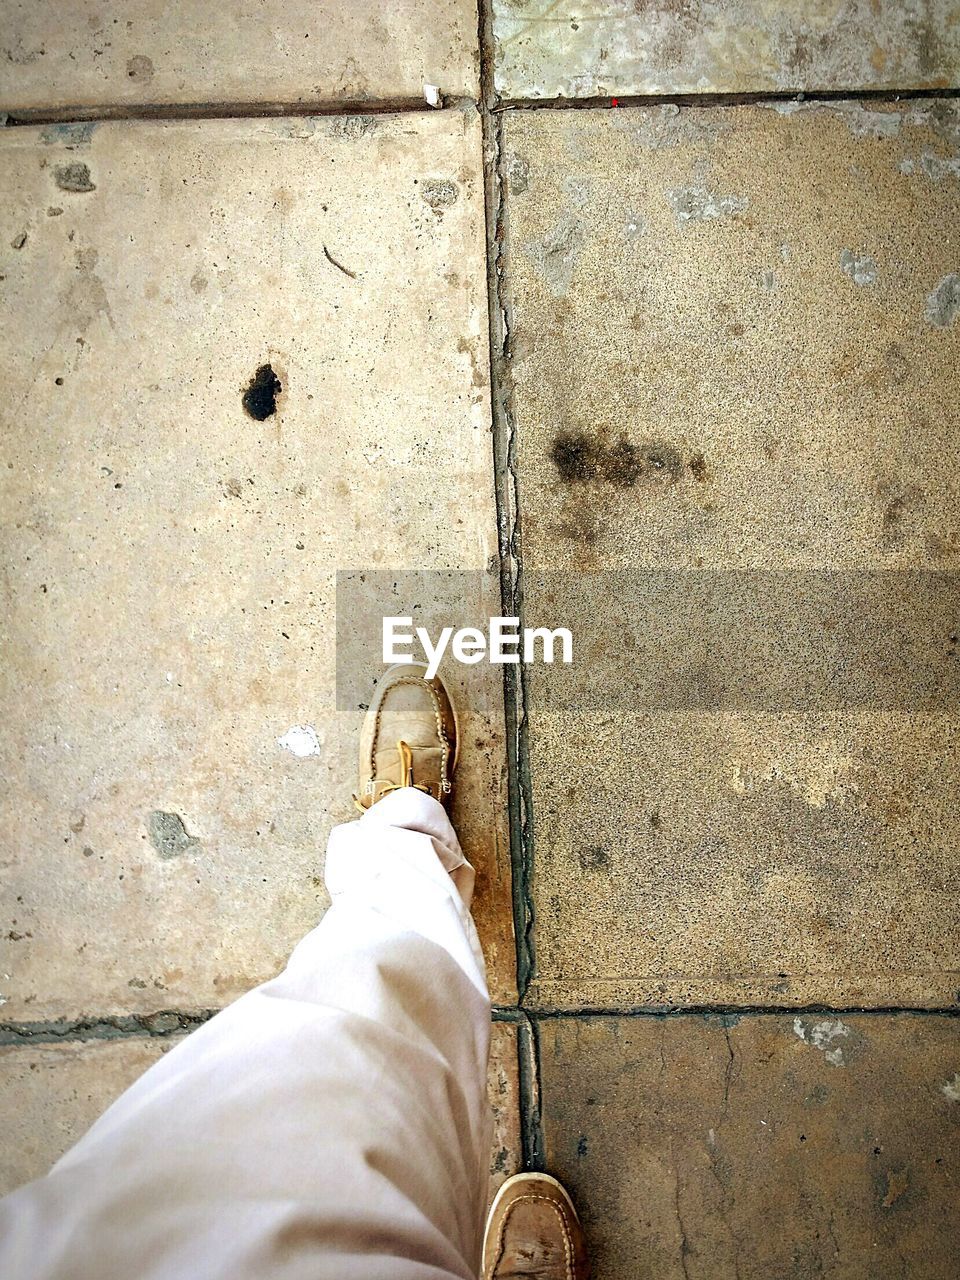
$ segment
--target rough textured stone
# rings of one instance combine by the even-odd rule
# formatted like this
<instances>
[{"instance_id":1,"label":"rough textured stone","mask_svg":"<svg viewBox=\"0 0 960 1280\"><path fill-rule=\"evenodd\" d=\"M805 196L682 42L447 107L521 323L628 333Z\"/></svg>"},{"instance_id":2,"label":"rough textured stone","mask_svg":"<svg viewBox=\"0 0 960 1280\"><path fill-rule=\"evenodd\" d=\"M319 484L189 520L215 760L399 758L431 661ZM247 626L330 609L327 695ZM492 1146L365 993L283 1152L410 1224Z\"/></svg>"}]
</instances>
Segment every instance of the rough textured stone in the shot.
<instances>
[{"instance_id":1,"label":"rough textured stone","mask_svg":"<svg viewBox=\"0 0 960 1280\"><path fill-rule=\"evenodd\" d=\"M216 1007L275 971L327 904L321 881L325 836L332 822L351 817L360 709L334 711L334 575L337 567L485 568L497 551L489 427L480 129L474 111L398 117L108 124L9 130L0 137L6 179L0 217L5 343L0 481L5 551L2 705L6 802L0 993L8 1020ZM508 1004L514 991L500 671L454 665L449 674L462 706L465 747L455 816L479 876L477 913L496 999ZM429 181L447 183L456 196L437 209L423 195ZM58 174L84 166L90 187L65 189ZM258 373L269 364L279 389ZM371 684L382 662L370 653Z\"/></svg>"},{"instance_id":2,"label":"rough textured stone","mask_svg":"<svg viewBox=\"0 0 960 1280\"><path fill-rule=\"evenodd\" d=\"M935 0L921 5L889 0L810 0L771 4L764 0L701 0L680 4L673 0L596 0L586 3L575 0L494 0L497 86L505 96L516 98L580 97L672 93L942 88L956 85L960 69L960 13L954 0Z\"/></svg>"},{"instance_id":3,"label":"rough textured stone","mask_svg":"<svg viewBox=\"0 0 960 1280\"><path fill-rule=\"evenodd\" d=\"M450 95L476 95L478 75L477 12L470 0L443 0L429 5L422 0L395 0L387 6L364 0L321 7L303 0L243 0L215 13L201 0L187 0L173 7L154 0L136 0L112 11L108 6L96 13L85 0L10 0L0 21L0 110L121 107L145 104L300 104L421 99L425 82Z\"/></svg>"},{"instance_id":4,"label":"rough textured stone","mask_svg":"<svg viewBox=\"0 0 960 1280\"><path fill-rule=\"evenodd\" d=\"M0 1196L47 1172L54 1162L78 1140L115 1098L182 1037L166 1037L0 1047L0 1090L5 1100L5 1140L0 1157ZM503 1181L521 1166L521 1151L516 1027L497 1022L493 1026L488 1088L494 1118L494 1140L491 1155L490 1199Z\"/></svg>"},{"instance_id":5,"label":"rough textured stone","mask_svg":"<svg viewBox=\"0 0 960 1280\"><path fill-rule=\"evenodd\" d=\"M527 624L570 618L584 642L570 673L530 668L528 699L533 800L536 999L563 1006L716 1001L953 1004L960 953L956 844L960 828L954 624L936 606L919 628L930 683L916 700L904 698L900 670L862 685L854 649L829 638L858 599L842 575L875 570L882 585L871 622L910 611L909 574L921 569L954 574L960 552L960 501L954 479L958 460L960 333L944 282L956 273L958 118L952 104L932 102L919 109L749 107L517 113L505 117L510 327ZM824 618L804 653L827 655L842 678L825 704L804 686L786 711L768 688L770 671L788 686L793 636L750 632L751 669L736 667L737 596L749 570L777 572L782 605L803 571L832 571L839 613ZM691 655L691 627L643 571L730 575L711 605L733 647L730 665L708 649ZM620 675L629 664L649 673L651 618L663 653L690 656L691 697L634 702ZM598 571L592 595L582 571Z\"/></svg>"},{"instance_id":6,"label":"rough textured stone","mask_svg":"<svg viewBox=\"0 0 960 1280\"><path fill-rule=\"evenodd\" d=\"M492 1027L491 1051L488 1078L488 1090L494 1117L494 1134L491 1164L489 1197L491 1201L502 1183L510 1176L519 1171L522 1165L522 1152L517 1030L512 1024L495 1022Z\"/></svg>"},{"instance_id":7,"label":"rough textured stone","mask_svg":"<svg viewBox=\"0 0 960 1280\"><path fill-rule=\"evenodd\" d=\"M770 1277L830 1277L835 1280L953 1280L957 1254L956 1187L960 1171L960 1025L955 1018L925 1015L851 1017L631 1018L545 1021L540 1027L546 1166L568 1185L583 1216L597 1275L612 1280L652 1276L668 1280L764 1280Z\"/></svg>"}]
</instances>

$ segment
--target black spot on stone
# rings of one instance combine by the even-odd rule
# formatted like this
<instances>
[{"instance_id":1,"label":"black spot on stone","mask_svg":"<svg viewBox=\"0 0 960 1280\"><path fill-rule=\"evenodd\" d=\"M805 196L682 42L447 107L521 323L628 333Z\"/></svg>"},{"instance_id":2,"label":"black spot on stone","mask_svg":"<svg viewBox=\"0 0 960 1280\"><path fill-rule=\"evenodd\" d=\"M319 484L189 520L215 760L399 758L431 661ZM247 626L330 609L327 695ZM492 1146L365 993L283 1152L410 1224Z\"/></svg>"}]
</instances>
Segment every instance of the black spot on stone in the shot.
<instances>
[{"instance_id":1,"label":"black spot on stone","mask_svg":"<svg viewBox=\"0 0 960 1280\"><path fill-rule=\"evenodd\" d=\"M557 469L562 480L568 483L584 482L596 478L598 466L598 445L584 433L561 433L555 439L551 448L550 457Z\"/></svg>"},{"instance_id":2,"label":"black spot on stone","mask_svg":"<svg viewBox=\"0 0 960 1280\"><path fill-rule=\"evenodd\" d=\"M578 1141L577 1152L578 1157L582 1158L586 1156L588 1152L588 1141L585 1135L581 1135Z\"/></svg>"},{"instance_id":3,"label":"black spot on stone","mask_svg":"<svg viewBox=\"0 0 960 1280\"><path fill-rule=\"evenodd\" d=\"M270 363L260 365L243 394L242 405L247 414L258 421L262 421L276 413L276 397L283 389Z\"/></svg>"},{"instance_id":4,"label":"black spot on stone","mask_svg":"<svg viewBox=\"0 0 960 1280\"><path fill-rule=\"evenodd\" d=\"M631 488L644 479L671 483L680 478L685 466L679 452L671 445L656 441L636 445L624 437L609 445L582 432L562 432L555 437L549 455L563 482L570 484L586 483L599 479L614 487Z\"/></svg>"}]
</instances>

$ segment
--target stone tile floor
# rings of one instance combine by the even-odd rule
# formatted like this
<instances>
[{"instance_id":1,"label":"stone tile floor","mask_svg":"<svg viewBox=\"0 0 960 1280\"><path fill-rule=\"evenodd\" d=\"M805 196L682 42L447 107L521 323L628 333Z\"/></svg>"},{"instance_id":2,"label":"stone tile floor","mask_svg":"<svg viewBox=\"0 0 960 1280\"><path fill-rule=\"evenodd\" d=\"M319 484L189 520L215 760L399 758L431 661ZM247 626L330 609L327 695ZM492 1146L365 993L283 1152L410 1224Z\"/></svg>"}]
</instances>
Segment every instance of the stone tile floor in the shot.
<instances>
[{"instance_id":1,"label":"stone tile floor","mask_svg":"<svg viewBox=\"0 0 960 1280\"><path fill-rule=\"evenodd\" d=\"M583 1211L599 1278L955 1277L960 1097L956 610L960 333L960 12L950 1L652 5L507 0L470 4L261 5L98 10L72 3L8 4L0 27L3 194L0 204L0 306L3 316L0 500L4 546L0 1068L8 1130L0 1187L40 1174L128 1082L197 1021L273 971L325 906L321 876L325 831L347 815L359 708L336 705L333 650L337 569L472 570L486 599L538 624L570 623L580 646L573 672L448 667L469 716L456 822L479 873L477 912L497 1008L489 1087L497 1121L490 1186L523 1164L548 1167L569 1182Z\"/></svg>"}]
</instances>

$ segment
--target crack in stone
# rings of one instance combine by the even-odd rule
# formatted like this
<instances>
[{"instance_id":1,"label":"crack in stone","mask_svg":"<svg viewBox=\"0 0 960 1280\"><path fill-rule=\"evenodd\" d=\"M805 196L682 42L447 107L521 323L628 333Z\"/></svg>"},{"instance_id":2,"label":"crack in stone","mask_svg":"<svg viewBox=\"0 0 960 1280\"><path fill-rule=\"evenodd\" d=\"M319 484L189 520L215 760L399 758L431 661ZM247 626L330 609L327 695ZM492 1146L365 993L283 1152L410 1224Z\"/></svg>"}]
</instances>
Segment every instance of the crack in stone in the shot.
<instances>
[{"instance_id":1,"label":"crack in stone","mask_svg":"<svg viewBox=\"0 0 960 1280\"><path fill-rule=\"evenodd\" d=\"M671 1159L674 1166L675 1196L675 1210L680 1236L680 1262L685 1280L691 1280L689 1268L687 1262L687 1255L691 1251L682 1215L680 1199L680 1182L679 1171L676 1164L674 1148L671 1141Z\"/></svg>"},{"instance_id":2,"label":"crack in stone","mask_svg":"<svg viewBox=\"0 0 960 1280\"><path fill-rule=\"evenodd\" d=\"M216 1014L216 1008L194 1012L164 1010L142 1015L108 1015L101 1017L71 1020L66 1019L34 1022L11 1022L0 1025L0 1046L97 1040L114 1040L134 1037L148 1037L161 1038L194 1030Z\"/></svg>"}]
</instances>

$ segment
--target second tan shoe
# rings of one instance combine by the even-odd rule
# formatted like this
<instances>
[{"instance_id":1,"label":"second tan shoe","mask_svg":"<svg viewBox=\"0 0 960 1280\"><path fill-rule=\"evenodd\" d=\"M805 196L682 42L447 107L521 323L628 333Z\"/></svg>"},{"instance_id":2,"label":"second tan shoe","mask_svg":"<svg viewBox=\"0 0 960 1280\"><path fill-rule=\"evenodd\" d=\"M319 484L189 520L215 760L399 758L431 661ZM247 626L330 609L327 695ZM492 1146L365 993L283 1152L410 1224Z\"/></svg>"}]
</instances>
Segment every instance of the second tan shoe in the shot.
<instances>
[{"instance_id":1,"label":"second tan shoe","mask_svg":"<svg viewBox=\"0 0 960 1280\"><path fill-rule=\"evenodd\" d=\"M587 1280L589 1268L583 1231L571 1197L556 1179L546 1174L526 1173L513 1176L502 1185L491 1208L485 1229L482 1280Z\"/></svg>"},{"instance_id":2,"label":"second tan shoe","mask_svg":"<svg viewBox=\"0 0 960 1280\"><path fill-rule=\"evenodd\" d=\"M358 809L366 809L390 792L403 787L415 787L449 806L458 751L458 737L456 716L447 689L439 677L426 679L424 665L411 662L391 666L380 679L375 697L368 710L361 730L359 756L359 788L353 799Z\"/></svg>"}]
</instances>

